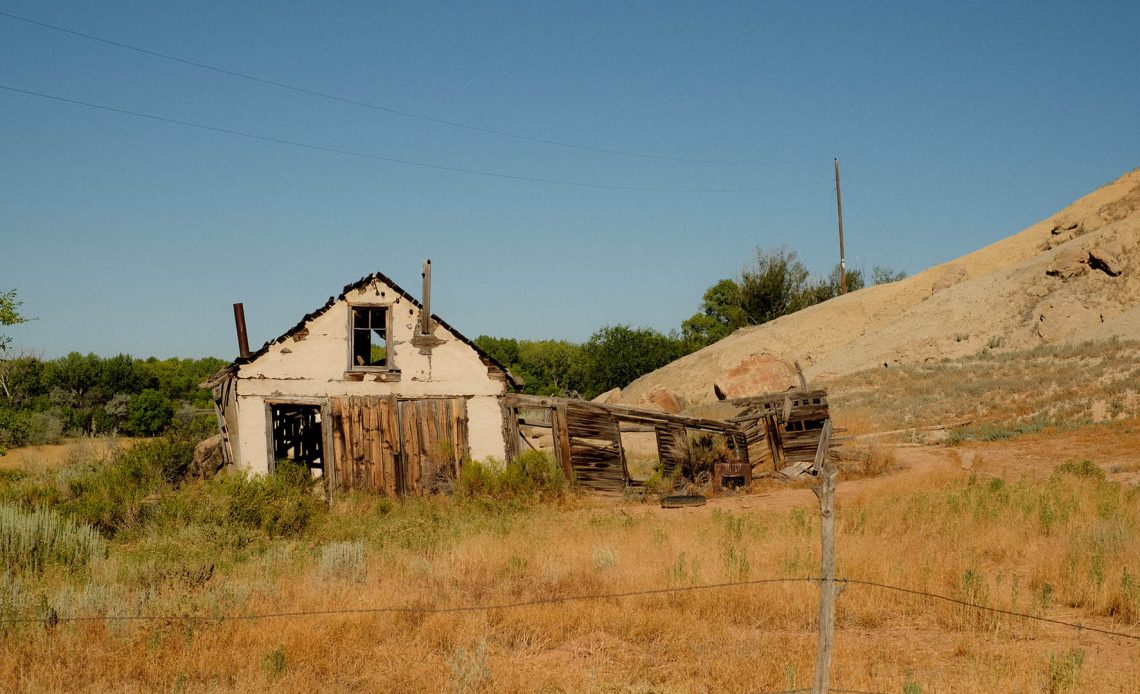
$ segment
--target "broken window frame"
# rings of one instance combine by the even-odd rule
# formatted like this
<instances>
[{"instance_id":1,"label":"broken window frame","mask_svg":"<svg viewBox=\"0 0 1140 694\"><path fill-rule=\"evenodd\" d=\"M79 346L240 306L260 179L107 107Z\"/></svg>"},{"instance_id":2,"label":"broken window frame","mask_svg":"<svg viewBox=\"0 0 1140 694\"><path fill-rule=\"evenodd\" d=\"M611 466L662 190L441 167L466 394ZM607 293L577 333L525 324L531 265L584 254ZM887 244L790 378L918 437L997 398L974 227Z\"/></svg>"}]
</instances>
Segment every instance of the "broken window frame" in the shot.
<instances>
[{"instance_id":1,"label":"broken window frame","mask_svg":"<svg viewBox=\"0 0 1140 694\"><path fill-rule=\"evenodd\" d=\"M318 418L315 424L320 430L319 440L320 450L319 459L320 467L312 465L312 461L298 461L293 458L283 458L307 465L311 472L321 472L314 479L328 480L331 470L328 456L332 450L330 432L327 426L329 419L329 410L327 400L323 398L299 397L289 397L287 398L267 398L264 402L264 408L266 432L266 452L268 463L267 469L270 474L275 474L277 469L277 448L275 439L274 416L274 409L279 407L294 408L315 408Z\"/></svg>"},{"instance_id":2,"label":"broken window frame","mask_svg":"<svg viewBox=\"0 0 1140 694\"><path fill-rule=\"evenodd\" d=\"M392 335L393 313L393 306L386 304L349 304L347 320L347 356L349 372L387 372L398 371L393 363ZM384 336L385 359L383 364L365 364L361 365L356 363L356 335L359 330L368 330L370 347L374 347L372 332L375 328L371 324L371 317L369 327L365 329L358 328L356 319L358 310L374 311L379 310L384 312Z\"/></svg>"}]
</instances>

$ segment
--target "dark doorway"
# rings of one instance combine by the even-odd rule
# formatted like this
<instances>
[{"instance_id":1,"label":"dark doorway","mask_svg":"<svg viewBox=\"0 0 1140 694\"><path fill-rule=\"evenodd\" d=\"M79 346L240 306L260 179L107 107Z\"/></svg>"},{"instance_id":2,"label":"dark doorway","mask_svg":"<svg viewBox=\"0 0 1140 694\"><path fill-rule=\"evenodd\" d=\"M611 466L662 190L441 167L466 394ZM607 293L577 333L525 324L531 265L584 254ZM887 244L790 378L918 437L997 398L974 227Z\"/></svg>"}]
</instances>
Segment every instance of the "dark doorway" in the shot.
<instances>
[{"instance_id":1,"label":"dark doorway","mask_svg":"<svg viewBox=\"0 0 1140 694\"><path fill-rule=\"evenodd\" d=\"M323 475L323 439L321 409L320 405L294 404L271 404L273 460L290 460L308 467L315 478Z\"/></svg>"}]
</instances>

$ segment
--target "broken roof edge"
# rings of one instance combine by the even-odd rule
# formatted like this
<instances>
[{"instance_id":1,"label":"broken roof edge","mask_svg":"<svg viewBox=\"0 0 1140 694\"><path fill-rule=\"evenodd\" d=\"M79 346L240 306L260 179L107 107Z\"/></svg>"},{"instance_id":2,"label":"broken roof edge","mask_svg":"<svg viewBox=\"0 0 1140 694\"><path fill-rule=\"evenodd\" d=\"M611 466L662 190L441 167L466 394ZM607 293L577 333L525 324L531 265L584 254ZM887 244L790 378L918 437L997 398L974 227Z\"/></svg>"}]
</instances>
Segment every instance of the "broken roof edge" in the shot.
<instances>
[{"instance_id":1,"label":"broken roof edge","mask_svg":"<svg viewBox=\"0 0 1140 694\"><path fill-rule=\"evenodd\" d=\"M244 365L252 363L265 354L272 346L292 337L304 328L308 323L324 314L337 303L346 299L349 293L377 280L385 284L422 311L423 305L404 289L381 272L373 272L357 281L344 286L340 294L327 300L324 305L302 317L298 323L279 336L264 343L262 347L247 357L239 357L200 384L199 387L211 389L218 385ZM517 377L504 365L436 314L432 314L430 318L459 340L473 349L487 366L496 368L504 374L509 385L520 390L525 386L525 381Z\"/></svg>"}]
</instances>

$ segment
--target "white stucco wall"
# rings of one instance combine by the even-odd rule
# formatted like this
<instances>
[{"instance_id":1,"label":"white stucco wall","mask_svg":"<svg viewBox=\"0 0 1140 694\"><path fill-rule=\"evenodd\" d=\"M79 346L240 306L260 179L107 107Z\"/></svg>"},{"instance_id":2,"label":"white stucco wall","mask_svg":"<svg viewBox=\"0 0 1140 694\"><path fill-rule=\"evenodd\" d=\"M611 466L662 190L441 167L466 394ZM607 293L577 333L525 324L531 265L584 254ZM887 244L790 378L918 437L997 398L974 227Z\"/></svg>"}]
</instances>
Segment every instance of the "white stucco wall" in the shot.
<instances>
[{"instance_id":1,"label":"white stucco wall","mask_svg":"<svg viewBox=\"0 0 1140 694\"><path fill-rule=\"evenodd\" d=\"M507 389L505 381L491 376L476 351L440 325L434 323L432 335L443 342L425 350L411 343L418 326L420 308L378 279L351 293L306 325L308 332L271 345L265 354L238 369L236 379L238 435L232 437L238 464L257 474L269 470L270 457L267 442L269 424L265 410L266 401L284 401L347 395L394 395L411 398L426 396L461 396L467 398L470 455L474 459L505 457L501 412L497 398ZM386 306L391 314L390 333L387 337L388 365L400 373L349 372L349 308L353 305Z\"/></svg>"}]
</instances>

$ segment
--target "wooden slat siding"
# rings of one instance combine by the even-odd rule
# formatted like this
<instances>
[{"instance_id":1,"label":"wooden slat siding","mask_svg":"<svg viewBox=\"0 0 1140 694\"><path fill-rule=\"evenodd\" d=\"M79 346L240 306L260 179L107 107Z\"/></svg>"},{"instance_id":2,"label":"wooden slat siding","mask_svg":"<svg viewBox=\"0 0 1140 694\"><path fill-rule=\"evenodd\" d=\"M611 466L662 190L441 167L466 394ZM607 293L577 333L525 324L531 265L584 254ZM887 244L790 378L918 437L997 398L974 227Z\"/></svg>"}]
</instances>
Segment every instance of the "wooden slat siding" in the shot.
<instances>
[{"instance_id":1,"label":"wooden slat siding","mask_svg":"<svg viewBox=\"0 0 1140 694\"><path fill-rule=\"evenodd\" d=\"M444 433L446 429L443 420L446 411L450 409L448 401L422 401L417 404L417 408L421 414L421 442L423 453L421 468L421 487L426 493L431 487L431 482L439 471L442 466L447 465L451 454L444 455L447 446L452 445Z\"/></svg>"},{"instance_id":2,"label":"wooden slat siding","mask_svg":"<svg viewBox=\"0 0 1140 694\"><path fill-rule=\"evenodd\" d=\"M374 397L369 397L365 414L368 446L369 450L370 489L375 492L384 492L385 486L383 456L383 450L380 431L381 399Z\"/></svg>"},{"instance_id":3,"label":"wooden slat siding","mask_svg":"<svg viewBox=\"0 0 1140 694\"><path fill-rule=\"evenodd\" d=\"M572 461L570 441L568 427L566 406L563 402L553 407L552 420L554 432L553 437L556 443L556 454L563 469L564 476L567 481L572 483L576 481Z\"/></svg>"},{"instance_id":4,"label":"wooden slat siding","mask_svg":"<svg viewBox=\"0 0 1140 694\"><path fill-rule=\"evenodd\" d=\"M674 424L660 426L656 428L656 440L659 458L664 474L670 475L687 461L690 455L687 436L684 427Z\"/></svg>"},{"instance_id":5,"label":"wooden slat siding","mask_svg":"<svg viewBox=\"0 0 1140 694\"><path fill-rule=\"evenodd\" d=\"M366 457L368 452L365 440L364 417L364 404L361 397L353 397L351 402L352 406L352 432L354 459L354 471L357 487L361 489L368 489L367 461Z\"/></svg>"},{"instance_id":6,"label":"wooden slat siding","mask_svg":"<svg viewBox=\"0 0 1140 694\"><path fill-rule=\"evenodd\" d=\"M463 462L470 457L469 436L469 422L467 410L467 400L463 398L457 398L452 401L454 413L455 457L455 464L454 473L456 477L460 474Z\"/></svg>"},{"instance_id":7,"label":"wooden slat siding","mask_svg":"<svg viewBox=\"0 0 1140 694\"><path fill-rule=\"evenodd\" d=\"M758 468L762 471L774 469L773 458L765 425L759 418L742 423L742 427L749 461L754 471Z\"/></svg>"},{"instance_id":8,"label":"wooden slat siding","mask_svg":"<svg viewBox=\"0 0 1140 694\"><path fill-rule=\"evenodd\" d=\"M769 414L764 417L764 422L767 429L769 444L774 464L778 468L784 467L785 463L783 444L778 417L774 414Z\"/></svg>"},{"instance_id":9,"label":"wooden slat siding","mask_svg":"<svg viewBox=\"0 0 1140 694\"><path fill-rule=\"evenodd\" d=\"M419 468L420 452L417 420L414 401L400 401L398 405L403 471L402 477L404 494L409 495L417 494L419 490Z\"/></svg>"},{"instance_id":10,"label":"wooden slat siding","mask_svg":"<svg viewBox=\"0 0 1140 694\"><path fill-rule=\"evenodd\" d=\"M519 453L521 434L519 427L519 411L514 407L508 404L505 399L500 398L499 402L501 414L503 421L502 433L505 446L504 452L507 460L512 460L517 457Z\"/></svg>"},{"instance_id":11,"label":"wooden slat siding","mask_svg":"<svg viewBox=\"0 0 1140 694\"><path fill-rule=\"evenodd\" d=\"M567 434L570 441L570 459L578 484L585 488L608 492L620 492L627 486L628 476L623 461L618 423L606 409L591 403L568 402L565 406L566 410Z\"/></svg>"},{"instance_id":12,"label":"wooden slat siding","mask_svg":"<svg viewBox=\"0 0 1140 694\"><path fill-rule=\"evenodd\" d=\"M401 470L401 464L400 437L397 399L393 396L388 396L380 399L378 404L379 420L379 435L382 451L382 463L384 484L383 489L386 494L393 497L401 492L399 477Z\"/></svg>"}]
</instances>

